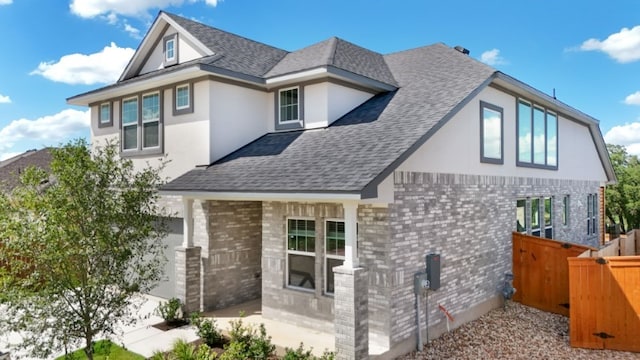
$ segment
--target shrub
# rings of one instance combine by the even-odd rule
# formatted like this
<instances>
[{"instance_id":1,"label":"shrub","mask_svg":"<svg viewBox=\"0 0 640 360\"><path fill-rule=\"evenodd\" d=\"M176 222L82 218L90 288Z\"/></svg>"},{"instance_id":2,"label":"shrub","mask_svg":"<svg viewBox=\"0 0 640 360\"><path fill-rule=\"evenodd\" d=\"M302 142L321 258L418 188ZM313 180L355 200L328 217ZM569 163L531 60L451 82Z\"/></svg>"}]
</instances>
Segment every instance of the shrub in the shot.
<instances>
[{"instance_id":1,"label":"shrub","mask_svg":"<svg viewBox=\"0 0 640 360\"><path fill-rule=\"evenodd\" d=\"M258 329L249 325L245 326L241 319L236 321L231 321L230 339L230 343L225 347L225 351L219 359L223 360L250 359L258 360L261 359L267 359L275 352L275 346L271 342L271 337L266 335L266 330L264 324L260 324Z\"/></svg>"},{"instance_id":2,"label":"shrub","mask_svg":"<svg viewBox=\"0 0 640 360\"><path fill-rule=\"evenodd\" d=\"M312 348L305 350L302 341L297 349L285 348L286 352L282 360L335 360L335 353L325 350L320 358L313 356L312 352Z\"/></svg>"},{"instance_id":3,"label":"shrub","mask_svg":"<svg viewBox=\"0 0 640 360\"><path fill-rule=\"evenodd\" d=\"M178 323L183 321L182 310L182 304L180 300L176 298L172 298L166 302L162 302L158 305L157 309L157 313L164 319L167 324L173 324Z\"/></svg>"},{"instance_id":4,"label":"shrub","mask_svg":"<svg viewBox=\"0 0 640 360\"><path fill-rule=\"evenodd\" d=\"M211 351L206 345L202 344L196 348L194 345L188 343L181 339L179 339L174 344L172 350L168 353L155 352L149 360L212 360L216 359L217 355L216 353Z\"/></svg>"},{"instance_id":5,"label":"shrub","mask_svg":"<svg viewBox=\"0 0 640 360\"><path fill-rule=\"evenodd\" d=\"M224 342L224 338L222 334L218 328L214 319L209 319L203 318L197 313L193 313L191 316L191 323L197 327L197 335L204 341L207 346L212 347L221 347Z\"/></svg>"}]
</instances>

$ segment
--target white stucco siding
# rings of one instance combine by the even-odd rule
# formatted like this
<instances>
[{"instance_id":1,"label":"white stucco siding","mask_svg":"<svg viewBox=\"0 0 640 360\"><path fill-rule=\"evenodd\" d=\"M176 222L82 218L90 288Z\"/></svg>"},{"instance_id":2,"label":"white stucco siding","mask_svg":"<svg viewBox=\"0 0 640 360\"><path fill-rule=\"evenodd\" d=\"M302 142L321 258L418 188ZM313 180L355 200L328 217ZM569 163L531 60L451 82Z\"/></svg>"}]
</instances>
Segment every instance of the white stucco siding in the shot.
<instances>
[{"instance_id":1,"label":"white stucco siding","mask_svg":"<svg viewBox=\"0 0 640 360\"><path fill-rule=\"evenodd\" d=\"M328 98L329 97L328 90L328 83L321 83L304 86L304 120L305 128L308 129L326 127L328 124L328 113L329 109Z\"/></svg>"},{"instance_id":2,"label":"white stucco siding","mask_svg":"<svg viewBox=\"0 0 640 360\"><path fill-rule=\"evenodd\" d=\"M562 117L558 118L558 143L559 147L558 170L539 169L516 166L516 99L512 96L493 88L489 87L482 91L441 128L422 146L400 165L398 171L409 171L485 175L494 175L581 180L606 181L607 179L588 128L582 125ZM480 163L480 100L503 108L504 145L504 163L500 165Z\"/></svg>"},{"instance_id":3,"label":"white stucco siding","mask_svg":"<svg viewBox=\"0 0 640 360\"><path fill-rule=\"evenodd\" d=\"M211 119L210 136L211 140L210 157L212 162L223 157L263 135L267 133L268 125L268 102L273 100L268 93L239 86L213 81L209 83L210 95L209 99Z\"/></svg>"},{"instance_id":4,"label":"white stucco siding","mask_svg":"<svg viewBox=\"0 0 640 360\"><path fill-rule=\"evenodd\" d=\"M332 83L327 83L328 91L328 122L330 124L337 120L347 113L374 96L371 93L347 87Z\"/></svg>"},{"instance_id":5,"label":"white stucco siding","mask_svg":"<svg viewBox=\"0 0 640 360\"><path fill-rule=\"evenodd\" d=\"M164 37L174 34L177 32L174 28L169 27L162 36L151 52L148 58L141 69L140 74L143 74L164 68ZM178 63L181 63L189 61L205 56L197 50L196 46L185 37L181 37L179 33L178 38Z\"/></svg>"}]
</instances>

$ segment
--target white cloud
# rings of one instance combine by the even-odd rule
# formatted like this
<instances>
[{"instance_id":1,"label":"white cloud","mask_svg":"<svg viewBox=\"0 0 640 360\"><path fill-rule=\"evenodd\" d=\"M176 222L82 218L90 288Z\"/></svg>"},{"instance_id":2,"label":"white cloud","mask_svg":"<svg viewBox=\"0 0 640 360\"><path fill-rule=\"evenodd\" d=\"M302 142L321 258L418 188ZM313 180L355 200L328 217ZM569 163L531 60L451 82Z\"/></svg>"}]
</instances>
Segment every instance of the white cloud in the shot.
<instances>
[{"instance_id":1,"label":"white cloud","mask_svg":"<svg viewBox=\"0 0 640 360\"><path fill-rule=\"evenodd\" d=\"M78 53L62 56L58 62L41 62L36 70L32 71L31 75L40 75L52 81L70 84L82 84L89 85L99 83L112 83L117 80L133 55L135 50L130 48L121 48L112 42L110 46L105 47L102 51L87 55Z\"/></svg>"},{"instance_id":2,"label":"white cloud","mask_svg":"<svg viewBox=\"0 0 640 360\"><path fill-rule=\"evenodd\" d=\"M625 98L624 103L628 105L640 105L640 91L638 91L634 93L629 95Z\"/></svg>"},{"instance_id":3,"label":"white cloud","mask_svg":"<svg viewBox=\"0 0 640 360\"><path fill-rule=\"evenodd\" d=\"M600 51L605 53L620 63L626 63L640 60L640 26L636 26L631 29L626 28L622 28L620 32L609 35L605 40L601 41L598 39L592 38L585 41L579 48L584 51Z\"/></svg>"},{"instance_id":4,"label":"white cloud","mask_svg":"<svg viewBox=\"0 0 640 360\"><path fill-rule=\"evenodd\" d=\"M494 48L494 49L486 51L481 54L480 60L485 63L492 66L496 65L505 64L506 64L506 62L504 58L500 56L500 50Z\"/></svg>"},{"instance_id":5,"label":"white cloud","mask_svg":"<svg viewBox=\"0 0 640 360\"><path fill-rule=\"evenodd\" d=\"M170 6L180 7L186 0L72 0L70 6L71 12L83 18L93 18L97 16L104 15L145 16L150 9L161 9ZM204 0L205 3L210 6L217 6L219 0ZM190 3L198 2L203 0L189 0Z\"/></svg>"},{"instance_id":6,"label":"white cloud","mask_svg":"<svg viewBox=\"0 0 640 360\"><path fill-rule=\"evenodd\" d=\"M0 104L3 103L10 103L12 102L9 96L5 96L1 94L0 95Z\"/></svg>"},{"instance_id":7,"label":"white cloud","mask_svg":"<svg viewBox=\"0 0 640 360\"><path fill-rule=\"evenodd\" d=\"M628 153L635 155L640 155L640 122L635 122L629 123L623 125L615 126L607 132L604 136L605 141L610 144L621 145L626 147Z\"/></svg>"},{"instance_id":8,"label":"white cloud","mask_svg":"<svg viewBox=\"0 0 640 360\"><path fill-rule=\"evenodd\" d=\"M130 36L134 38L139 39L141 38L140 31L140 30L134 27L127 23L124 24L124 29Z\"/></svg>"},{"instance_id":9,"label":"white cloud","mask_svg":"<svg viewBox=\"0 0 640 360\"><path fill-rule=\"evenodd\" d=\"M90 110L82 111L71 109L66 109L56 114L42 117L34 120L24 119L14 120L5 127L0 129L0 158L8 158L13 154L15 155L13 148L17 143L34 142L44 145L57 145L62 142L67 141L71 137L80 135L82 131L87 130L90 125Z\"/></svg>"},{"instance_id":10,"label":"white cloud","mask_svg":"<svg viewBox=\"0 0 640 360\"><path fill-rule=\"evenodd\" d=\"M0 0L0 5L8 5L12 4L13 0Z\"/></svg>"}]
</instances>

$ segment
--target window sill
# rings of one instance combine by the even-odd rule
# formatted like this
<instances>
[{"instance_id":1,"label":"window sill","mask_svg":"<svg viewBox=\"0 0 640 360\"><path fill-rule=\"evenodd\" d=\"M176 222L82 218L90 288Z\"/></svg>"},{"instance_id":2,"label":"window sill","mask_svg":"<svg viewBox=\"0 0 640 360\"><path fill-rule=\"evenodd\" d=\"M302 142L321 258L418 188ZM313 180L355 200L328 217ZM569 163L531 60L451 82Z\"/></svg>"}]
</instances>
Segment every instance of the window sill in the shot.
<instances>
[{"instance_id":1,"label":"window sill","mask_svg":"<svg viewBox=\"0 0 640 360\"><path fill-rule=\"evenodd\" d=\"M556 171L558 170L558 166L552 166L544 165L529 163L520 162L516 162L516 166L518 167L522 167L539 169L548 170L552 170Z\"/></svg>"},{"instance_id":2,"label":"window sill","mask_svg":"<svg viewBox=\"0 0 640 360\"><path fill-rule=\"evenodd\" d=\"M141 150L121 150L120 152L120 156L124 158L129 158L146 156L155 155L163 155L163 149L160 147L156 147L158 148L153 148Z\"/></svg>"},{"instance_id":3,"label":"window sill","mask_svg":"<svg viewBox=\"0 0 640 360\"><path fill-rule=\"evenodd\" d=\"M316 289L311 289L300 287L295 286L291 285L286 285L285 288L286 289L302 293L312 294L311 295L315 294Z\"/></svg>"}]
</instances>

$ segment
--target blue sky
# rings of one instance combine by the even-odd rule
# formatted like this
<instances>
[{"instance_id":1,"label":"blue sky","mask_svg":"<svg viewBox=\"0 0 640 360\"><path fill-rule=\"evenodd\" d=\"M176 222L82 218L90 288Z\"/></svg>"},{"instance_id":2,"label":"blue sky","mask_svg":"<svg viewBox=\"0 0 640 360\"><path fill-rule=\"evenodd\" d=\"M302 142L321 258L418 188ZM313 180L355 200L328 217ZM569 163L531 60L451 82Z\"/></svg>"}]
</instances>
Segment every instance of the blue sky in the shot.
<instances>
[{"instance_id":1,"label":"blue sky","mask_svg":"<svg viewBox=\"0 0 640 360\"><path fill-rule=\"evenodd\" d=\"M625 145L630 153L640 155L640 0L599 1L581 1L579 7L568 1L472 1L327 0L320 2L293 0L268 1L225 0L0 0L0 31L3 35L3 54L0 58L0 160L30 149L59 144L75 137L89 137L87 109L67 105L65 98L115 82L160 9L194 19L224 30L291 51L336 36L381 53L388 53L440 42L451 46L462 45L471 51L470 55L548 94L555 88L558 99L598 119L607 142Z\"/></svg>"}]
</instances>

